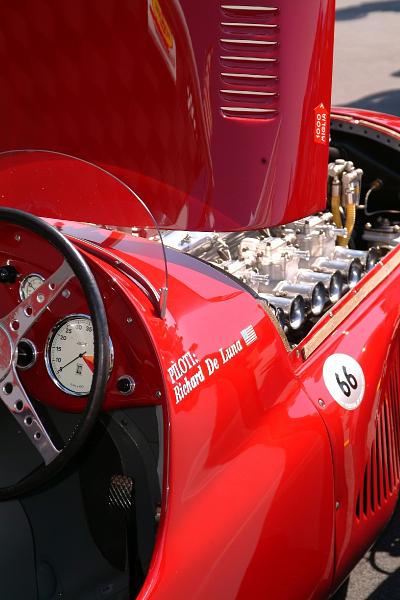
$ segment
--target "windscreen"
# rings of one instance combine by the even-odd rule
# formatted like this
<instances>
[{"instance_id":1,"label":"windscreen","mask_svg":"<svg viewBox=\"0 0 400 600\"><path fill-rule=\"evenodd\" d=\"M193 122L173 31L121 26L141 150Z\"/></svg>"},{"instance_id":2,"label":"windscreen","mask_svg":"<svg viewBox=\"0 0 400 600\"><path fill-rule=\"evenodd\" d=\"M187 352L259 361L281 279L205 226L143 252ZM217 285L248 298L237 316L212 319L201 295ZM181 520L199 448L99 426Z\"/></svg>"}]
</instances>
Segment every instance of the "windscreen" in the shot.
<instances>
[{"instance_id":1,"label":"windscreen","mask_svg":"<svg viewBox=\"0 0 400 600\"><path fill-rule=\"evenodd\" d=\"M78 158L59 153L33 150L24 150L0 153L0 205L23 210L40 217L51 219L53 223L59 221L71 221L96 225L113 231L118 230L130 237L136 244L129 246L135 248L134 257L135 267L145 278L149 279L149 287L160 306L160 313L164 313L167 290L167 269L164 249L161 236L156 222L146 205L132 189L114 175L96 165ZM120 237L110 234L109 238L102 237L98 242L112 252L114 239L120 246ZM144 274L143 265L144 261L149 267Z\"/></svg>"}]
</instances>

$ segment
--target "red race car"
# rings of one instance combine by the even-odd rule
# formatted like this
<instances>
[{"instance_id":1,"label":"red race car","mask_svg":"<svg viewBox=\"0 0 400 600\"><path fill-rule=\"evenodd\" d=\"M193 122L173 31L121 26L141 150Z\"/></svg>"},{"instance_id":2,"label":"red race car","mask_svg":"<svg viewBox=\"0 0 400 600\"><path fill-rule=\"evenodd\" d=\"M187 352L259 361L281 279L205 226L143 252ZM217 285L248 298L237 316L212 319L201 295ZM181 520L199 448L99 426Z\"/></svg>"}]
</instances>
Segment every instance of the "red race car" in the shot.
<instances>
[{"instance_id":1,"label":"red race car","mask_svg":"<svg viewBox=\"0 0 400 600\"><path fill-rule=\"evenodd\" d=\"M334 7L333 0L229 1L195 0L1 0L0 189L0 430L3 449L0 461L0 600L251 600L326 600L342 586L355 564L388 523L397 501L400 478L400 246L400 119L375 113L330 109Z\"/></svg>"}]
</instances>

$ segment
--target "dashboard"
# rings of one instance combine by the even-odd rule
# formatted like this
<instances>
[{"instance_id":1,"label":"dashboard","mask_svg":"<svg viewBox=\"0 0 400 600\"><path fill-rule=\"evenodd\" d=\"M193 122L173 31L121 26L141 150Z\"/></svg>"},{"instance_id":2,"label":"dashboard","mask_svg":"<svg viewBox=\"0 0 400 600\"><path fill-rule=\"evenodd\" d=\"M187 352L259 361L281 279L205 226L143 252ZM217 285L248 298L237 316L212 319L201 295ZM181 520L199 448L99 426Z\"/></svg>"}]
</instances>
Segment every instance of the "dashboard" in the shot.
<instances>
[{"instance_id":1,"label":"dashboard","mask_svg":"<svg viewBox=\"0 0 400 600\"><path fill-rule=\"evenodd\" d=\"M27 333L18 348L18 374L28 394L42 403L66 411L79 412L85 407L92 380L94 364L93 331L89 310L79 283L74 276ZM130 406L156 404L159 391L162 387L161 374L147 333L138 314L132 297L126 293L118 283L117 278L102 268L97 261L90 265L96 278L105 305L109 327L111 360L104 409L109 410ZM0 318L9 313L16 305L35 291L60 265L63 259L57 251L44 240L31 232L0 223Z\"/></svg>"}]
</instances>

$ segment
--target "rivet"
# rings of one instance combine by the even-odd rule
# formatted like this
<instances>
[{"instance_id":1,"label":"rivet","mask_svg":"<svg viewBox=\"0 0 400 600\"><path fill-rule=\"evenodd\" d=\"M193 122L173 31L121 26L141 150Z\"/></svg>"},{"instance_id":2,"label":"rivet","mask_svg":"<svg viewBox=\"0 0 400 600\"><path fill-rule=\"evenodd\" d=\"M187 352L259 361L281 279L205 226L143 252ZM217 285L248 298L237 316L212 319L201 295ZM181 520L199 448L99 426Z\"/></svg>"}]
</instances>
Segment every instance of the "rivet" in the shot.
<instances>
[{"instance_id":1,"label":"rivet","mask_svg":"<svg viewBox=\"0 0 400 600\"><path fill-rule=\"evenodd\" d=\"M14 237L15 241L19 242L21 240L21 236L20 234L16 234Z\"/></svg>"},{"instance_id":2,"label":"rivet","mask_svg":"<svg viewBox=\"0 0 400 600\"><path fill-rule=\"evenodd\" d=\"M132 317L128 316L126 319L127 324L128 323L132 323L133 320Z\"/></svg>"},{"instance_id":3,"label":"rivet","mask_svg":"<svg viewBox=\"0 0 400 600\"><path fill-rule=\"evenodd\" d=\"M340 502L338 501L336 501L335 508L336 506L336 509L337 511L340 507Z\"/></svg>"},{"instance_id":4,"label":"rivet","mask_svg":"<svg viewBox=\"0 0 400 600\"><path fill-rule=\"evenodd\" d=\"M162 395L160 390L157 390L154 395L156 395L154 396L158 399L161 398Z\"/></svg>"},{"instance_id":5,"label":"rivet","mask_svg":"<svg viewBox=\"0 0 400 600\"><path fill-rule=\"evenodd\" d=\"M319 398L318 403L321 408L325 408L325 403L321 398L320 400Z\"/></svg>"}]
</instances>

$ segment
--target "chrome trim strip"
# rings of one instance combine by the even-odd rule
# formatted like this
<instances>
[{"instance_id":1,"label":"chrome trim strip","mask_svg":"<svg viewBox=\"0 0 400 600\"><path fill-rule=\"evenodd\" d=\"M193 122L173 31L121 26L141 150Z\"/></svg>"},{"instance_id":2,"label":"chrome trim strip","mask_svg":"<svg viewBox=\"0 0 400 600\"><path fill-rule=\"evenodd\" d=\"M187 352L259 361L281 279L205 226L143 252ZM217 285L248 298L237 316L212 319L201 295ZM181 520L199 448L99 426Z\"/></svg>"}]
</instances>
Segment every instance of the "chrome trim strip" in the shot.
<instances>
[{"instance_id":1,"label":"chrome trim strip","mask_svg":"<svg viewBox=\"0 0 400 600\"><path fill-rule=\"evenodd\" d=\"M388 127L377 124L372 121L367 121L363 119L358 119L354 117L332 113L331 116L332 119L344 121L344 122L354 124L355 127L368 127L374 130L380 131L396 139L400 139L400 134L394 130Z\"/></svg>"},{"instance_id":2,"label":"chrome trim strip","mask_svg":"<svg viewBox=\"0 0 400 600\"><path fill-rule=\"evenodd\" d=\"M161 318L163 314L163 305L160 303L166 301L166 291L163 287L163 291L160 293L145 276L144 276L134 267L121 258L118 257L109 250L91 241L81 239L71 235L66 236L83 251L100 259L130 278L145 294L149 299Z\"/></svg>"},{"instance_id":3,"label":"chrome trim strip","mask_svg":"<svg viewBox=\"0 0 400 600\"><path fill-rule=\"evenodd\" d=\"M272 12L279 11L277 7L252 6L236 5L221 5L221 8L225 10L239 10L251 12L257 11L258 12Z\"/></svg>"},{"instance_id":4,"label":"chrome trim strip","mask_svg":"<svg viewBox=\"0 0 400 600\"><path fill-rule=\"evenodd\" d=\"M240 73L231 73L223 72L222 71L221 76L233 78L242 78L262 80L276 80L278 79L277 75L260 75L256 74Z\"/></svg>"},{"instance_id":5,"label":"chrome trim strip","mask_svg":"<svg viewBox=\"0 0 400 600\"><path fill-rule=\"evenodd\" d=\"M244 95L253 96L270 97L277 96L277 92L263 92L257 91L237 90L233 90L222 89L221 88L220 93L232 95Z\"/></svg>"},{"instance_id":6,"label":"chrome trim strip","mask_svg":"<svg viewBox=\"0 0 400 600\"><path fill-rule=\"evenodd\" d=\"M242 27L258 28L269 29L274 29L278 28L278 24L271 24L255 23L251 23L229 22L221 22L222 27L223 26Z\"/></svg>"},{"instance_id":7,"label":"chrome trim strip","mask_svg":"<svg viewBox=\"0 0 400 600\"><path fill-rule=\"evenodd\" d=\"M220 56L221 61L222 60L241 61L253 62L270 63L277 63L277 58L254 57L247 56Z\"/></svg>"},{"instance_id":8,"label":"chrome trim strip","mask_svg":"<svg viewBox=\"0 0 400 600\"><path fill-rule=\"evenodd\" d=\"M219 40L223 43L231 44L246 45L267 46L271 47L272 46L277 46L279 42L275 41L255 40L238 39L222 38Z\"/></svg>"},{"instance_id":9,"label":"chrome trim strip","mask_svg":"<svg viewBox=\"0 0 400 600\"><path fill-rule=\"evenodd\" d=\"M226 112L239 113L245 113L243 114L251 113L255 113L270 114L279 112L277 111L279 110L275 109L255 108L247 107L221 107L221 111L222 110Z\"/></svg>"}]
</instances>

